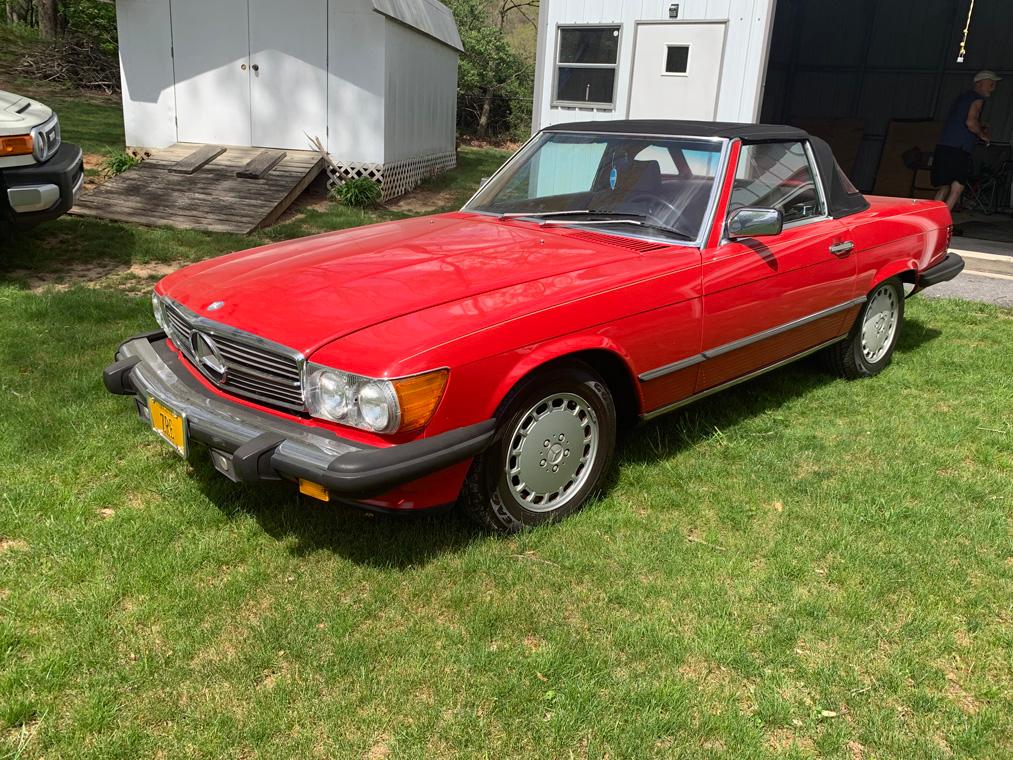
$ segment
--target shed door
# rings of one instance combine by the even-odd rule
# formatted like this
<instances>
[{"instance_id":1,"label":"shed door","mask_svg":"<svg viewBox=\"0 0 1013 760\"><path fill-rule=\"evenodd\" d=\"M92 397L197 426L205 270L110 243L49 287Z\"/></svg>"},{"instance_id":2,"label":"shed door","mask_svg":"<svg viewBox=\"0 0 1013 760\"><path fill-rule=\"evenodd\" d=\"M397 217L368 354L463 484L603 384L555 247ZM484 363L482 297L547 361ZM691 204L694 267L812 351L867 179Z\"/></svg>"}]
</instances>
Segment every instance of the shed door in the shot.
<instances>
[{"instance_id":1,"label":"shed door","mask_svg":"<svg viewBox=\"0 0 1013 760\"><path fill-rule=\"evenodd\" d=\"M249 0L249 42L251 69L251 101L252 145L258 146L307 150L311 148L309 137L319 137L322 144L327 145L327 36L328 24L326 0Z\"/></svg>"},{"instance_id":2,"label":"shed door","mask_svg":"<svg viewBox=\"0 0 1013 760\"><path fill-rule=\"evenodd\" d=\"M637 25L628 118L645 118L713 120L715 116L722 63L726 24L722 22L677 23L643 23Z\"/></svg>"},{"instance_id":3,"label":"shed door","mask_svg":"<svg viewBox=\"0 0 1013 760\"><path fill-rule=\"evenodd\" d=\"M249 41L247 26L247 0L171 0L171 18L177 122L177 139L184 142L215 143L234 145L250 145L251 135L250 112L250 91L248 69Z\"/></svg>"},{"instance_id":4,"label":"shed door","mask_svg":"<svg viewBox=\"0 0 1013 760\"><path fill-rule=\"evenodd\" d=\"M326 0L213 0L171 0L171 13L178 141L307 150L311 148L307 135L327 141L327 43L328 25Z\"/></svg>"}]
</instances>

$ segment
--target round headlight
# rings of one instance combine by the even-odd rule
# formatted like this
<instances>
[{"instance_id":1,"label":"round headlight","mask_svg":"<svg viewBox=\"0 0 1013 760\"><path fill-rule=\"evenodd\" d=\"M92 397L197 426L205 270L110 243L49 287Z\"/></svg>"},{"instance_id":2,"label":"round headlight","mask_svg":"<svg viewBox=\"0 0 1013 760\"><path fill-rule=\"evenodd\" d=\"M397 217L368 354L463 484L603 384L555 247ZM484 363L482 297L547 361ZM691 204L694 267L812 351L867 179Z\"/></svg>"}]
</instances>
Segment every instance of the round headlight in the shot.
<instances>
[{"instance_id":1,"label":"round headlight","mask_svg":"<svg viewBox=\"0 0 1013 760\"><path fill-rule=\"evenodd\" d=\"M336 421L341 420L346 417L350 409L352 401L352 389L347 375L325 371L321 373L317 381L319 398L319 411L327 417Z\"/></svg>"},{"instance_id":2,"label":"round headlight","mask_svg":"<svg viewBox=\"0 0 1013 760\"><path fill-rule=\"evenodd\" d=\"M386 385L376 382L370 382L360 389L358 399L358 406L361 419L372 430L378 432L383 431L391 427L392 418L396 408L396 399L392 398L393 394Z\"/></svg>"},{"instance_id":3,"label":"round headlight","mask_svg":"<svg viewBox=\"0 0 1013 760\"><path fill-rule=\"evenodd\" d=\"M33 151L37 160L42 161L46 160L48 148L48 139L46 133L40 128L34 135L34 147Z\"/></svg>"}]
</instances>

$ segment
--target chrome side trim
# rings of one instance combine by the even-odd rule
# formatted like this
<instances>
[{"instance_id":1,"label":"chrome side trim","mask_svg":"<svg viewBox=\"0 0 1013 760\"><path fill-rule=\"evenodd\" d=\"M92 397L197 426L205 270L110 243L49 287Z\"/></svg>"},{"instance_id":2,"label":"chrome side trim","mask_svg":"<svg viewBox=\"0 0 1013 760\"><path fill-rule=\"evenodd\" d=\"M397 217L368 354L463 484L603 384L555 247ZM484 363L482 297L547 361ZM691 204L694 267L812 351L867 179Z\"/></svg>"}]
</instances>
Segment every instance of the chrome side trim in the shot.
<instances>
[{"instance_id":1,"label":"chrome side trim","mask_svg":"<svg viewBox=\"0 0 1013 760\"><path fill-rule=\"evenodd\" d=\"M716 347L678 361L640 374L638 379L642 382L653 380L713 358L720 356L800 327L812 322L841 312L866 302L867 296L862 296L844 303L828 308L801 318Z\"/></svg>"},{"instance_id":2,"label":"chrome side trim","mask_svg":"<svg viewBox=\"0 0 1013 760\"><path fill-rule=\"evenodd\" d=\"M840 336L760 369L722 384L693 395L640 416L641 421L647 421L658 417L711 395L739 384L781 367L812 354L829 346L844 340L847 336Z\"/></svg>"}]
</instances>

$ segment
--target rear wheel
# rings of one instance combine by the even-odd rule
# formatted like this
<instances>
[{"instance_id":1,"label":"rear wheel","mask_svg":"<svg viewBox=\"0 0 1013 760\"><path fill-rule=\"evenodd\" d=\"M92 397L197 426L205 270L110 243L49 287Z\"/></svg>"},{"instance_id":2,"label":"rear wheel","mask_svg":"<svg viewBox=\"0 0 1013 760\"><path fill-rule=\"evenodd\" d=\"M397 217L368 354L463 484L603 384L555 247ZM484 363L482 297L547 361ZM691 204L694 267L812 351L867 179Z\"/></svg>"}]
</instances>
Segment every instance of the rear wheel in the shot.
<instances>
[{"instance_id":1,"label":"rear wheel","mask_svg":"<svg viewBox=\"0 0 1013 760\"><path fill-rule=\"evenodd\" d=\"M848 379L855 379L876 375L889 364L900 336L904 313L904 293L902 283L895 277L876 286L870 294L847 338L828 349L825 355L829 366L836 373Z\"/></svg>"},{"instance_id":2,"label":"rear wheel","mask_svg":"<svg viewBox=\"0 0 1013 760\"><path fill-rule=\"evenodd\" d=\"M543 371L523 382L505 402L498 417L502 422L495 442L472 466L461 495L461 505L470 516L484 526L499 532L512 532L558 520L578 510L601 489L614 453L616 436L616 410L610 391L600 377L584 364L574 363Z\"/></svg>"}]
</instances>

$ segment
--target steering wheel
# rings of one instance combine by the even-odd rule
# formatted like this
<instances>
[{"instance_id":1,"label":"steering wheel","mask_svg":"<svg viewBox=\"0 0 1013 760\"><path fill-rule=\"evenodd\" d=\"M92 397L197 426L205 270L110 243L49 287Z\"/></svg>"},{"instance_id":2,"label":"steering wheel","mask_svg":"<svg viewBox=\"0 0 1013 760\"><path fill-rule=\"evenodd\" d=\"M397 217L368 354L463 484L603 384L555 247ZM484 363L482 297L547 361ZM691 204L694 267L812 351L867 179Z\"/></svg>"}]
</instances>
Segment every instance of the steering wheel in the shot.
<instances>
[{"instance_id":1,"label":"steering wheel","mask_svg":"<svg viewBox=\"0 0 1013 760\"><path fill-rule=\"evenodd\" d=\"M664 221L656 215L657 206L661 206L671 211L675 217L675 221L670 224L667 223L662 226L670 226L673 230L689 239L695 239L697 236L695 232L690 232L680 225L682 211L671 202L659 196L649 193L642 192L633 195L628 198L627 202L632 204L641 201L647 201L649 210L648 216L659 222Z\"/></svg>"}]
</instances>

